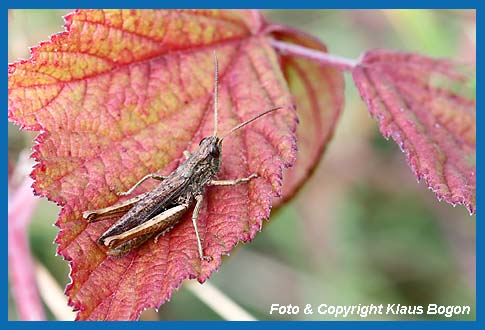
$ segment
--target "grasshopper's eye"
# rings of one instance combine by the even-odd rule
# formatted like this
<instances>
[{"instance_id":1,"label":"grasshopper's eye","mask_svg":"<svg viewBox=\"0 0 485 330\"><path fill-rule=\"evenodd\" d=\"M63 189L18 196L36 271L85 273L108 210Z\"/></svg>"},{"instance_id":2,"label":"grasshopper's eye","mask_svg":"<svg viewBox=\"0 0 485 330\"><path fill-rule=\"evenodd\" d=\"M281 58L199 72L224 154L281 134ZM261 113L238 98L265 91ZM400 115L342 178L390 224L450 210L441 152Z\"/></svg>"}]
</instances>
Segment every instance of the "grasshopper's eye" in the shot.
<instances>
[{"instance_id":1,"label":"grasshopper's eye","mask_svg":"<svg viewBox=\"0 0 485 330\"><path fill-rule=\"evenodd\" d=\"M210 147L209 152L211 156L215 158L219 157L220 153L219 147L216 145L212 144Z\"/></svg>"}]
</instances>

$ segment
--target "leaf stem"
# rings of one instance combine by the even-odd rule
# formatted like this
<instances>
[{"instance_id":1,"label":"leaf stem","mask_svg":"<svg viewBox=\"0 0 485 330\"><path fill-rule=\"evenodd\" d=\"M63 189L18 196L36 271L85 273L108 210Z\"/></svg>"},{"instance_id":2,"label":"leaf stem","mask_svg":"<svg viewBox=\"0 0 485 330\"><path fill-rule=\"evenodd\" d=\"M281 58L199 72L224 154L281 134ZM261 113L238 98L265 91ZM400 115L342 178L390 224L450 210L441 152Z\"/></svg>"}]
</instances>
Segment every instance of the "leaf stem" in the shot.
<instances>
[{"instance_id":1,"label":"leaf stem","mask_svg":"<svg viewBox=\"0 0 485 330\"><path fill-rule=\"evenodd\" d=\"M270 40L270 44L275 48L281 53L287 55L292 55L312 60L322 64L333 66L344 71L351 71L357 65L358 61L346 58L328 54L322 51L317 50L304 47L297 45L275 40Z\"/></svg>"},{"instance_id":2,"label":"leaf stem","mask_svg":"<svg viewBox=\"0 0 485 330\"><path fill-rule=\"evenodd\" d=\"M207 282L202 285L195 281L190 281L185 285L193 294L224 319L234 321L255 321L256 319L240 306L218 289L208 282Z\"/></svg>"}]
</instances>

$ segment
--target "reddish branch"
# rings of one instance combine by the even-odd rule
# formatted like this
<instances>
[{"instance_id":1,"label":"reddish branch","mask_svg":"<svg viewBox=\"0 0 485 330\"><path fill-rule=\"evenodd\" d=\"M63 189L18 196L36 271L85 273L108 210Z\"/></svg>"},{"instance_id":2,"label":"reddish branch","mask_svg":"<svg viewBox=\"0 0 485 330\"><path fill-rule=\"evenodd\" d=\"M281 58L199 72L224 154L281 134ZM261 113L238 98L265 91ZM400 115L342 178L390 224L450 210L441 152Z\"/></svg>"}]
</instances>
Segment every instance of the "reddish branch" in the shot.
<instances>
[{"instance_id":1,"label":"reddish branch","mask_svg":"<svg viewBox=\"0 0 485 330\"><path fill-rule=\"evenodd\" d=\"M291 55L299 57L306 58L319 63L323 64L327 64L345 71L351 71L357 65L357 61L352 60L345 58L336 56L320 51L288 43L275 40L270 40L271 45L281 53L287 55Z\"/></svg>"},{"instance_id":2,"label":"reddish branch","mask_svg":"<svg viewBox=\"0 0 485 330\"><path fill-rule=\"evenodd\" d=\"M9 268L12 292L19 316L20 320L44 320L45 316L37 289L35 275L35 266L31 256L28 241L28 233L27 228L38 200L38 197L33 196L31 187L32 181L28 176L11 195L9 200L8 219L8 248Z\"/></svg>"}]
</instances>

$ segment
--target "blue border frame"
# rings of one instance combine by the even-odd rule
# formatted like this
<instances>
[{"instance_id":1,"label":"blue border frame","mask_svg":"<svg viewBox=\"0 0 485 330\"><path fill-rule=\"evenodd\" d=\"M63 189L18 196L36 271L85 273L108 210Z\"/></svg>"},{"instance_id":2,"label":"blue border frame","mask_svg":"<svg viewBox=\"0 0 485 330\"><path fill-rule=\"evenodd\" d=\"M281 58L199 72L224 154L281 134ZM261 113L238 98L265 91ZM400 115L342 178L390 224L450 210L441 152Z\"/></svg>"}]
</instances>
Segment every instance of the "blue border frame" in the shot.
<instances>
[{"instance_id":1,"label":"blue border frame","mask_svg":"<svg viewBox=\"0 0 485 330\"><path fill-rule=\"evenodd\" d=\"M458 1L456 0L398 0L391 3L387 0L369 0L364 3L354 0L327 0L324 2L313 0L301 0L297 2L270 0L249 0L237 2L235 1L230 2L219 0L194 0L164 1L151 1L147 0L135 1L130 1L124 0L120 1L106 0L101 2L92 0L80 1L79 0L71 1L48 0L40 2L31 0L17 0L8 2L5 7L18 9L39 8L202 8L231 8L235 9L246 8L271 9L309 9L313 8L332 9L385 9L416 8L423 9L427 8L446 9L470 9L477 8L479 1L467 0Z\"/></svg>"},{"instance_id":2,"label":"blue border frame","mask_svg":"<svg viewBox=\"0 0 485 330\"><path fill-rule=\"evenodd\" d=\"M2 11L4 23L8 28L8 18L7 9L34 8L120 8L218 8L287 8L300 9L319 8L340 9L415 8L422 8L477 9L477 30L480 30L480 1L462 0L458 1L452 0L401 0L395 1L373 0L363 3L353 0L328 0L323 3L313 0L300 0L296 2L270 0L266 1L258 1L250 0L242 2L229 2L218 0L163 1L159 2L145 0L131 1L94 1L90 0L78 1L66 1L46 0L42 1L22 0L4 2L6 9ZM356 326L365 329L380 329L395 327L414 329L427 327L443 329L483 328L483 310L481 296L483 286L479 280L483 273L482 269L482 263L479 257L482 253L483 244L477 239L477 308L476 315L478 320L474 322L422 321L401 321L397 322L385 321L366 321L344 322L328 321L324 323L318 322L304 322L297 325L307 328L315 328L324 326L328 328L348 328ZM165 328L196 327L200 329L211 328L223 328L229 324L222 322L181 322L170 321L165 323L153 322L116 322L106 323L102 325L106 330L113 329L138 327L158 329L162 326ZM71 327L91 329L97 328L100 324L88 322L67 323L61 322L8 322L8 301L4 300L4 319L1 324L3 328L10 328L27 329L40 327L57 328ZM265 321L251 323L251 327L259 329L268 328L284 328L294 326L295 324L285 321ZM2 187L3 197L8 195L8 165L7 153L3 153L1 166L4 180ZM481 129L483 125L480 119L482 115L478 110L477 115L477 143L481 140ZM2 146L4 150L8 151L7 120L4 124L5 131ZM6 298L8 289L8 271L6 266L3 271L5 289L4 294ZM242 329L247 327L247 323L233 322L229 326ZM477 167L481 165L481 147L477 145ZM477 32L477 55L480 55L481 34ZM482 232L484 225L477 217L476 226L478 233ZM480 176L478 176L477 187L477 206L480 200ZM3 86L3 102L6 106L8 86ZM3 215L8 212L7 198L2 205ZM4 49L4 63L8 63L8 51ZM7 238L4 243L6 253L8 249ZM8 256L4 255L5 265L8 265ZM480 69L477 64L477 81L480 73ZM477 85L477 96L481 95L480 90ZM7 85L7 80L3 79L3 84ZM477 106L481 98L477 97ZM8 223L4 218L4 227ZM3 42L5 49L7 43ZM7 235L6 229L3 237Z\"/></svg>"}]
</instances>

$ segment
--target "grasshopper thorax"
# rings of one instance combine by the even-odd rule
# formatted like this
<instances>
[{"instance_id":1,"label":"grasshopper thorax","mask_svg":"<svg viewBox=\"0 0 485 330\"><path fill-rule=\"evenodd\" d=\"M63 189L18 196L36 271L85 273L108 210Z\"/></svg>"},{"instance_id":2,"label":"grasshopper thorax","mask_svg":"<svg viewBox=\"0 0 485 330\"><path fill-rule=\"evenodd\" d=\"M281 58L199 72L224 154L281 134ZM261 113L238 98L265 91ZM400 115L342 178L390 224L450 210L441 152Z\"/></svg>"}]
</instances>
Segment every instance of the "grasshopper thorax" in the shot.
<instances>
[{"instance_id":1,"label":"grasshopper thorax","mask_svg":"<svg viewBox=\"0 0 485 330\"><path fill-rule=\"evenodd\" d=\"M209 136L202 139L199 144L199 148L200 158L204 160L204 161L210 168L214 174L219 172L221 164L222 154L222 139L216 136Z\"/></svg>"}]
</instances>

